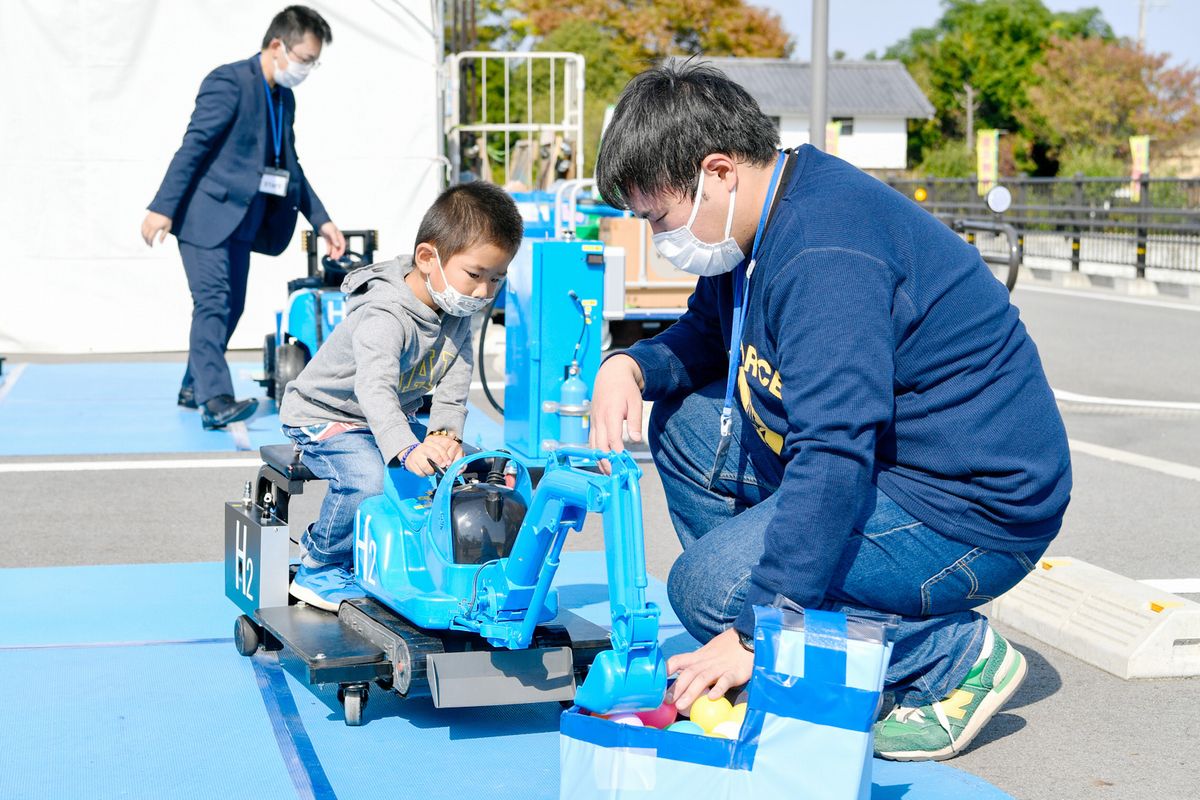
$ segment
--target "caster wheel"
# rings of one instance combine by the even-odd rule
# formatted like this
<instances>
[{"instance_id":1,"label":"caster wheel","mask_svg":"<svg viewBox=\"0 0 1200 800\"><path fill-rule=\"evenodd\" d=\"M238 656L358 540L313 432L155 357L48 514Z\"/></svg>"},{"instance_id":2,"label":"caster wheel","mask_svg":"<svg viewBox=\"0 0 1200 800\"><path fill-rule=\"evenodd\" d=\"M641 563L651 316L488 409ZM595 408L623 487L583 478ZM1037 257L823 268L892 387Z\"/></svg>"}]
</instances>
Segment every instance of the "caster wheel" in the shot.
<instances>
[{"instance_id":1,"label":"caster wheel","mask_svg":"<svg viewBox=\"0 0 1200 800\"><path fill-rule=\"evenodd\" d=\"M343 704L346 726L360 726L362 721L362 712L367 702L368 696L368 688L364 685L355 685L339 689L339 698Z\"/></svg>"},{"instance_id":2,"label":"caster wheel","mask_svg":"<svg viewBox=\"0 0 1200 800\"><path fill-rule=\"evenodd\" d=\"M234 631L234 642L237 652L241 655L247 657L254 655L261 643L261 638L258 626L247 615L241 615L235 620Z\"/></svg>"}]
</instances>

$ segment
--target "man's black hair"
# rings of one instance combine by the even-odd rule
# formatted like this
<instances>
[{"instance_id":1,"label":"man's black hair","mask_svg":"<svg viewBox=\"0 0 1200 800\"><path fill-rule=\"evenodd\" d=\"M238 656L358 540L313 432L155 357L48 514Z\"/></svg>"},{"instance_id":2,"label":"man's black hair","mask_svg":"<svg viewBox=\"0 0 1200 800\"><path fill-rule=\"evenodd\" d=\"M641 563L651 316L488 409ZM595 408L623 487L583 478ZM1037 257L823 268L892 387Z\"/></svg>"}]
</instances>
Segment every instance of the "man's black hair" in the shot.
<instances>
[{"instance_id":1,"label":"man's black hair","mask_svg":"<svg viewBox=\"0 0 1200 800\"><path fill-rule=\"evenodd\" d=\"M303 5L292 5L279 12L272 20L263 39L262 48L266 49L274 39L278 38L289 48L299 44L307 33L312 33L321 43L328 44L332 42L332 35L330 27L324 18L315 10Z\"/></svg>"},{"instance_id":2,"label":"man's black hair","mask_svg":"<svg viewBox=\"0 0 1200 800\"><path fill-rule=\"evenodd\" d=\"M631 189L649 198L667 193L693 199L701 161L710 154L723 153L760 167L775 160L779 138L777 129L746 90L710 64L700 62L669 60L634 77L620 95L611 123L603 136L595 171L597 187L605 202L619 208L627 208Z\"/></svg>"},{"instance_id":3,"label":"man's black hair","mask_svg":"<svg viewBox=\"0 0 1200 800\"><path fill-rule=\"evenodd\" d=\"M420 243L429 243L436 247L443 264L454 255L481 244L491 244L513 256L521 245L524 232L522 218L512 197L496 185L481 181L475 181L454 186L442 192L425 214L418 229L413 252Z\"/></svg>"}]
</instances>

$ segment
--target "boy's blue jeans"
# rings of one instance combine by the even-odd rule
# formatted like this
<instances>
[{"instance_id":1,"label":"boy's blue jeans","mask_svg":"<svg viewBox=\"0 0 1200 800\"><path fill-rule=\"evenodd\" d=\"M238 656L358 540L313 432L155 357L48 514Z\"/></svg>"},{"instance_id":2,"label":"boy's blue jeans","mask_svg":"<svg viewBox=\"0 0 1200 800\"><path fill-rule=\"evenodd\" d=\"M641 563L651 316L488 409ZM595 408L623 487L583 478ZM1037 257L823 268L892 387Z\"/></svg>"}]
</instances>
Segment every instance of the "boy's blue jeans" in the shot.
<instances>
[{"instance_id":1,"label":"boy's blue jeans","mask_svg":"<svg viewBox=\"0 0 1200 800\"><path fill-rule=\"evenodd\" d=\"M981 652L988 621L972 609L1005 592L1031 571L1045 546L1021 553L993 551L954 541L918 521L877 489L872 513L862 528L851 535L821 607L846 613L886 613L901 616L885 684L899 705L918 706L941 700L961 684ZM703 643L732 625L743 605L751 570L764 552L764 533L775 512L775 493L782 476L782 461L765 445L740 413L735 413L732 441L727 458L712 491L706 488L715 454L724 389L724 380L690 395L657 402L650 417L649 442L664 487L670 514L684 551L671 569L668 585L671 604L690 633Z\"/></svg>"},{"instance_id":2,"label":"boy's blue jeans","mask_svg":"<svg viewBox=\"0 0 1200 800\"><path fill-rule=\"evenodd\" d=\"M323 426L308 428L283 426L283 432L299 446L302 462L317 477L328 482L327 492L322 503L318 519L303 534L300 542L307 565L336 564L348 570L352 568L355 511L364 499L383 493L387 469L375 439L368 428L350 430L320 441L314 438ZM424 429L418 424L409 422L419 440L424 438Z\"/></svg>"}]
</instances>

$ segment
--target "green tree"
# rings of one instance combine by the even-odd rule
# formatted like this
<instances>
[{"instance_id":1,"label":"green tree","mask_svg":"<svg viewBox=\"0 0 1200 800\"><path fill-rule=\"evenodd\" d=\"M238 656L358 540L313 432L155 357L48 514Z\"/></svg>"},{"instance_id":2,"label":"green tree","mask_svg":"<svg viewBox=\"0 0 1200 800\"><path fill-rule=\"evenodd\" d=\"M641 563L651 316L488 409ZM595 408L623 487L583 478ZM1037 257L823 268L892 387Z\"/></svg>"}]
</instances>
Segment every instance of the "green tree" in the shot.
<instances>
[{"instance_id":1,"label":"green tree","mask_svg":"<svg viewBox=\"0 0 1200 800\"><path fill-rule=\"evenodd\" d=\"M1029 108L1027 86L1033 82L1033 71L1052 37L1113 39L1113 32L1096 7L1072 12L1052 13L1038 0L944 0L944 13L933 27L917 29L887 50L885 57L902 60L936 109L935 118L910 124L910 157L919 162L924 151L936 149L946 140L966 136L967 84L976 103L975 128L995 128L1020 132L1020 115ZM1027 154L1016 154L1025 160L1017 165L1028 169L1034 166Z\"/></svg>"}]
</instances>

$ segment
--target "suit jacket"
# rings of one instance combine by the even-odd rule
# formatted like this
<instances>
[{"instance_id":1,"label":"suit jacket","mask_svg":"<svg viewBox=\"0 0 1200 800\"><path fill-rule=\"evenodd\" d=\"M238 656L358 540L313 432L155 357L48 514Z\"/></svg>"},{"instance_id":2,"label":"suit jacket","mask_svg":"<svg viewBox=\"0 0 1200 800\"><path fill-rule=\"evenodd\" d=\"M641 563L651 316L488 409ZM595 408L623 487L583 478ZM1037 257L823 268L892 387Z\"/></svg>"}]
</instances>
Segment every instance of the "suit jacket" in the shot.
<instances>
[{"instance_id":1,"label":"suit jacket","mask_svg":"<svg viewBox=\"0 0 1200 800\"><path fill-rule=\"evenodd\" d=\"M217 247L239 227L257 193L266 160L268 143L267 100L259 54L248 59L216 67L202 82L188 129L149 208L172 219L172 231L179 240L203 247ZM291 173L286 197L267 196L266 210L252 249L275 256L285 249L293 234L298 210L317 229L330 218L307 180L296 155L294 132L295 99L292 90L278 87L283 110L282 166Z\"/></svg>"}]
</instances>

